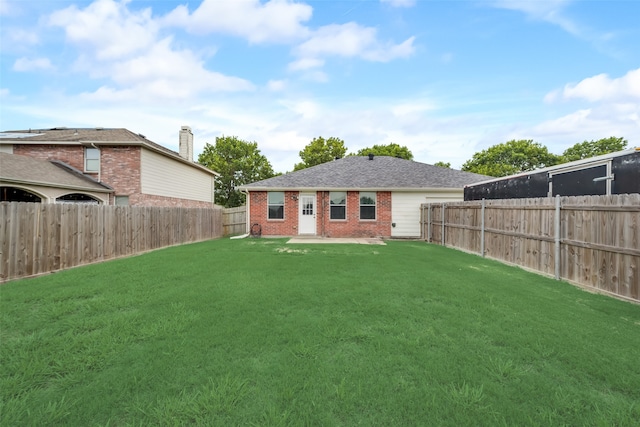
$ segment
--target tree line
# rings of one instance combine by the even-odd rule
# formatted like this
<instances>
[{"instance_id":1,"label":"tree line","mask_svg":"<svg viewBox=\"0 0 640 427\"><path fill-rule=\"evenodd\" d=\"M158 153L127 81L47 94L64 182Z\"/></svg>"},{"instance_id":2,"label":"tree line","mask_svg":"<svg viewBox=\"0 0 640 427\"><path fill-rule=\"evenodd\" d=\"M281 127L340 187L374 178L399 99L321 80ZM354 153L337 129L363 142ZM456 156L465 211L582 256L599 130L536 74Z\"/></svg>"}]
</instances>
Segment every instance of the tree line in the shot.
<instances>
[{"instance_id":1,"label":"tree line","mask_svg":"<svg viewBox=\"0 0 640 427\"><path fill-rule=\"evenodd\" d=\"M475 154L462 165L461 170L496 177L505 176L622 150L627 147L628 141L621 137L612 137L578 143L568 148L560 155L553 154L543 145L532 140L513 140L492 146ZM233 136L216 137L215 145L207 143L198 158L200 164L221 174L216 179L215 203L225 207L242 206L245 202L245 195L238 191L235 187L280 175L274 171L270 161L259 151L257 142L248 142ZM361 149L354 153L349 153L344 141L336 137L324 138L316 137L299 152L301 162L294 164L294 171L300 170L347 156L364 156L370 154L378 156L391 156L413 161L413 154L407 147L394 143L375 145ZM439 161L433 165L450 169L451 163Z\"/></svg>"}]
</instances>

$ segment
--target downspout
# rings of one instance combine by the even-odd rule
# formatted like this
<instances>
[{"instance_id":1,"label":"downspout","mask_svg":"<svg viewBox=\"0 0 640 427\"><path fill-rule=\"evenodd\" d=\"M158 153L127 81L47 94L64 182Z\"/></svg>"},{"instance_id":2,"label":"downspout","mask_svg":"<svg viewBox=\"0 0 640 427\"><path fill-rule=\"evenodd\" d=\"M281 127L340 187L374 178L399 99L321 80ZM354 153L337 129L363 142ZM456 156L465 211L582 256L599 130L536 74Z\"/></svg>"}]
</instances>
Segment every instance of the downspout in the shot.
<instances>
[{"instance_id":1,"label":"downspout","mask_svg":"<svg viewBox=\"0 0 640 427\"><path fill-rule=\"evenodd\" d=\"M98 177L98 181L101 182L101 156L101 150L97 147L96 147L95 143L92 142L91 145L94 149L98 150L100 154L99 159L99 164ZM86 154L85 155L86 157Z\"/></svg>"}]
</instances>

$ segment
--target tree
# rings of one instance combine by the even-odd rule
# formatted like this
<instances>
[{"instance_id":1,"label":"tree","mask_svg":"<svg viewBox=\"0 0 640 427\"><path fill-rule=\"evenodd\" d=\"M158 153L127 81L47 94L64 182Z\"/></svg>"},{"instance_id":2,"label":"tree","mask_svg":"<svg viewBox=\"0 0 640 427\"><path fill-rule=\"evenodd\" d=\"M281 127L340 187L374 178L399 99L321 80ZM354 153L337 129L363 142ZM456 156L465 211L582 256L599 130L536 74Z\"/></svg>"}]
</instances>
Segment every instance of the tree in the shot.
<instances>
[{"instance_id":1,"label":"tree","mask_svg":"<svg viewBox=\"0 0 640 427\"><path fill-rule=\"evenodd\" d=\"M401 146L395 143L390 143L386 145L375 145L370 148L364 148L358 151L355 155L362 156L366 156L369 154L373 154L379 156L386 156L397 157L402 158L408 160L413 160L413 155L411 151L405 146Z\"/></svg>"},{"instance_id":2,"label":"tree","mask_svg":"<svg viewBox=\"0 0 640 427\"><path fill-rule=\"evenodd\" d=\"M215 178L215 203L227 207L236 207L245 204L245 195L239 191L235 187L275 176L271 165L265 156L261 154L256 142L248 142L241 140L234 136L230 137L216 137L215 145L206 144L203 151L198 157L198 162L202 165L219 173L221 175Z\"/></svg>"},{"instance_id":3,"label":"tree","mask_svg":"<svg viewBox=\"0 0 640 427\"><path fill-rule=\"evenodd\" d=\"M562 156L564 162L568 162L587 158L609 153L624 150L627 146L628 142L623 138L613 137L605 138L595 141L583 141L585 142L575 144L564 151Z\"/></svg>"},{"instance_id":4,"label":"tree","mask_svg":"<svg viewBox=\"0 0 640 427\"><path fill-rule=\"evenodd\" d=\"M294 171L300 170L306 168L331 161L335 159L344 157L347 149L344 145L344 141L335 137L331 137L325 140L322 136L314 138L303 150L299 152L302 162L298 163L294 166Z\"/></svg>"},{"instance_id":5,"label":"tree","mask_svg":"<svg viewBox=\"0 0 640 427\"><path fill-rule=\"evenodd\" d=\"M462 165L462 170L465 171L497 177L505 176L535 169L554 165L561 162L561 157L549 152L547 148L531 140L512 140L505 143L495 145L473 155L473 157Z\"/></svg>"},{"instance_id":6,"label":"tree","mask_svg":"<svg viewBox=\"0 0 640 427\"><path fill-rule=\"evenodd\" d=\"M434 163L434 166L445 168L451 168L451 163L449 162L437 161L439 162Z\"/></svg>"}]
</instances>

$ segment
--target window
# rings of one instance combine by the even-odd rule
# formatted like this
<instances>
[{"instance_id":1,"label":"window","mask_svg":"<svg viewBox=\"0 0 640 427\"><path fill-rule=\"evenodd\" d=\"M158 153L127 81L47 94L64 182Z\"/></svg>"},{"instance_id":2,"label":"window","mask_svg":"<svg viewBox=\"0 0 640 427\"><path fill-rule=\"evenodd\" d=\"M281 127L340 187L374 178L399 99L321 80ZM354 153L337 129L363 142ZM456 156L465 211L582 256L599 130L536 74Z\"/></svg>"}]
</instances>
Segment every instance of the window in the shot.
<instances>
[{"instance_id":1,"label":"window","mask_svg":"<svg viewBox=\"0 0 640 427\"><path fill-rule=\"evenodd\" d=\"M99 172L100 162L100 153L99 149L95 148L85 148L85 172Z\"/></svg>"},{"instance_id":2,"label":"window","mask_svg":"<svg viewBox=\"0 0 640 427\"><path fill-rule=\"evenodd\" d=\"M346 192L330 192L330 219L335 220L342 220L346 219Z\"/></svg>"},{"instance_id":3,"label":"window","mask_svg":"<svg viewBox=\"0 0 640 427\"><path fill-rule=\"evenodd\" d=\"M115 205L126 206L130 205L129 204L129 196L120 196L116 195L115 198Z\"/></svg>"},{"instance_id":4,"label":"window","mask_svg":"<svg viewBox=\"0 0 640 427\"><path fill-rule=\"evenodd\" d=\"M268 192L268 219L284 219L284 192Z\"/></svg>"},{"instance_id":5,"label":"window","mask_svg":"<svg viewBox=\"0 0 640 427\"><path fill-rule=\"evenodd\" d=\"M360 192L360 220L376 220L376 192Z\"/></svg>"}]
</instances>

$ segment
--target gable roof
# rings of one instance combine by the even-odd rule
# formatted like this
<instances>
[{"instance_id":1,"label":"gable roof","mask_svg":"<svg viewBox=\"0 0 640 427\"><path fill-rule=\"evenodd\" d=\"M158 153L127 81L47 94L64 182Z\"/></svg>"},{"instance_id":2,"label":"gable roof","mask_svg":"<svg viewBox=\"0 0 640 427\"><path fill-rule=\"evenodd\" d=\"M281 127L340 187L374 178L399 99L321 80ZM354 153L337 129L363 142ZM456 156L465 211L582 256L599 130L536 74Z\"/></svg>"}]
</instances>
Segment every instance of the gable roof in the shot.
<instances>
[{"instance_id":1,"label":"gable roof","mask_svg":"<svg viewBox=\"0 0 640 427\"><path fill-rule=\"evenodd\" d=\"M0 144L22 144L29 145L52 144L67 145L104 146L140 146L211 174L218 176L219 174L197 163L188 160L182 157L178 153L149 140L144 135L122 128L74 128L59 127L47 129L36 129L4 131L0 132Z\"/></svg>"},{"instance_id":2,"label":"gable roof","mask_svg":"<svg viewBox=\"0 0 640 427\"><path fill-rule=\"evenodd\" d=\"M238 189L252 191L260 190L309 189L339 189L378 190L382 189L391 190L454 189L461 189L466 185L488 179L487 176L440 167L418 162L387 156L376 156L371 159L367 156L349 156L290 173L238 187Z\"/></svg>"},{"instance_id":3,"label":"gable roof","mask_svg":"<svg viewBox=\"0 0 640 427\"><path fill-rule=\"evenodd\" d=\"M108 193L113 192L112 188L95 180L63 162L37 159L26 156L17 155L0 152L0 180L6 183L44 186L49 187L64 188L79 191L87 191Z\"/></svg>"}]
</instances>

